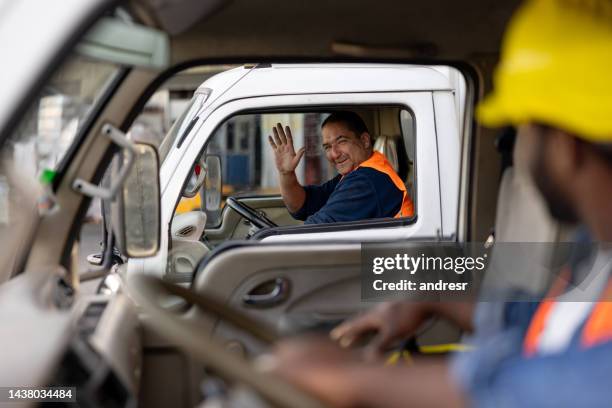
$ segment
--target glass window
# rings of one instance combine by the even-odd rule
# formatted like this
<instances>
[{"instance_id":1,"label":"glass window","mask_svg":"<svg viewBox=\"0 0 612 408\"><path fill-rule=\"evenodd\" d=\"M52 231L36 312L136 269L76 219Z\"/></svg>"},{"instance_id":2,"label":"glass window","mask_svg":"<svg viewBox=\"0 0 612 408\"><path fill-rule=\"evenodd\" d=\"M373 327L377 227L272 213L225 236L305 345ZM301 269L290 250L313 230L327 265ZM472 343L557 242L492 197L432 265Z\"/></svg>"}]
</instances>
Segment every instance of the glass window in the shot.
<instances>
[{"instance_id":1,"label":"glass window","mask_svg":"<svg viewBox=\"0 0 612 408\"><path fill-rule=\"evenodd\" d=\"M110 85L121 67L111 63L99 61L72 54L50 79L33 102L21 121L0 149L0 242L4 243L0 256L0 283L8 278L12 273L17 261L16 256L35 224L39 214L50 210L50 201L45 198L39 179L44 170L56 170L100 97Z\"/></svg>"},{"instance_id":2,"label":"glass window","mask_svg":"<svg viewBox=\"0 0 612 408\"><path fill-rule=\"evenodd\" d=\"M294 113L241 115L233 117L227 121L215 131L204 154L221 156L224 196L232 195L245 196L279 194L280 192L273 154L266 139L277 122L291 127L296 150L305 145L306 153L295 171L301 184L319 184L336 175L334 169L325 159L321 144L320 125L329 113Z\"/></svg>"},{"instance_id":3,"label":"glass window","mask_svg":"<svg viewBox=\"0 0 612 408\"><path fill-rule=\"evenodd\" d=\"M171 148L190 131L198 119L197 115L200 111L207 98L208 94L204 93L197 93L189 103L185 110L175 122L168 133L163 139L160 145L159 153L160 155L160 162L163 162L167 156ZM163 126L147 126L162 135L164 130ZM146 122L147 117L145 112L138 117L136 123ZM153 98L148 103L150 106L156 98Z\"/></svg>"},{"instance_id":4,"label":"glass window","mask_svg":"<svg viewBox=\"0 0 612 408\"><path fill-rule=\"evenodd\" d=\"M78 131L88 116L92 107L107 87L114 74L118 71L119 67L110 63L91 60L74 54L51 79L31 106L24 119L10 138L9 144L4 146L3 152L13 151L13 157L21 163L27 163L24 170L34 177L43 169L55 170L72 143Z\"/></svg>"},{"instance_id":5,"label":"glass window","mask_svg":"<svg viewBox=\"0 0 612 408\"><path fill-rule=\"evenodd\" d=\"M185 137L191 126L195 125L194 119L199 114L211 95L214 97L211 90L204 88L198 89L204 81L220 73L236 67L232 65L209 65L191 68L180 72L170 78L160 86L147 102L142 113L137 118L133 124L143 124L153 132L159 135L160 145L159 151L161 164L163 163L172 147L181 139Z\"/></svg>"}]
</instances>

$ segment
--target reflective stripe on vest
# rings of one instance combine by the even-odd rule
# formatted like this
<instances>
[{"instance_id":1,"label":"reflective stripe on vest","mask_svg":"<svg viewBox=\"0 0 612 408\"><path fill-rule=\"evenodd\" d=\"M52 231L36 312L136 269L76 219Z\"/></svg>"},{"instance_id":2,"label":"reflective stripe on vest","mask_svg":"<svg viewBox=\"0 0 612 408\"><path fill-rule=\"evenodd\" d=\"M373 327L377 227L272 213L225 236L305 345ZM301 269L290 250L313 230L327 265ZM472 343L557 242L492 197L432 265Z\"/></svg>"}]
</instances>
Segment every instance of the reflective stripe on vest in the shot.
<instances>
[{"instance_id":1,"label":"reflective stripe on vest","mask_svg":"<svg viewBox=\"0 0 612 408\"><path fill-rule=\"evenodd\" d=\"M374 151L371 157L367 160L361 163L358 167L367 167L372 168L389 176L394 184L402 193L402 204L399 212L394 217L396 218L413 216L414 210L412 201L408 195L406 188L404 184L384 155L377 151Z\"/></svg>"},{"instance_id":2,"label":"reflective stripe on vest","mask_svg":"<svg viewBox=\"0 0 612 408\"><path fill-rule=\"evenodd\" d=\"M610 296L612 296L612 284L608 284L602 301L597 302L592 312L583 329L581 343L585 348L594 346L598 344L612 340L612 303L610 300Z\"/></svg>"},{"instance_id":3,"label":"reflective stripe on vest","mask_svg":"<svg viewBox=\"0 0 612 408\"><path fill-rule=\"evenodd\" d=\"M587 348L595 346L604 342L612 340L612 302L609 301L612 295L612 281L606 287L600 301L597 302L589 314L580 334L580 343L583 348ZM552 298L561 294L568 282L567 277L568 275L564 273L555 283L547 297L551 297L541 302L532 319L524 339L523 348L523 354L527 357L534 356L537 352L543 332L552 310L557 301Z\"/></svg>"}]
</instances>

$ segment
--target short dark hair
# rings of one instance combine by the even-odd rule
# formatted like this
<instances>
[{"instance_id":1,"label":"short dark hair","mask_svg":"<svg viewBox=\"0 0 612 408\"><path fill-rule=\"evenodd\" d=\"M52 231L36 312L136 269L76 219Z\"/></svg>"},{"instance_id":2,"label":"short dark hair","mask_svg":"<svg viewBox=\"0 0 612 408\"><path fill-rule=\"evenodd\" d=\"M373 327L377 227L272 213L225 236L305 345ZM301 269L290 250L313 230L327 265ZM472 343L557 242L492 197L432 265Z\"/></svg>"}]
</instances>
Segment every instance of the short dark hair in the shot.
<instances>
[{"instance_id":1,"label":"short dark hair","mask_svg":"<svg viewBox=\"0 0 612 408\"><path fill-rule=\"evenodd\" d=\"M327 124L334 123L341 123L343 124L358 137L363 133L368 131L367 127L362 119L359 115L354 112L350 111L335 111L330 114L322 123L321 128L325 127Z\"/></svg>"}]
</instances>

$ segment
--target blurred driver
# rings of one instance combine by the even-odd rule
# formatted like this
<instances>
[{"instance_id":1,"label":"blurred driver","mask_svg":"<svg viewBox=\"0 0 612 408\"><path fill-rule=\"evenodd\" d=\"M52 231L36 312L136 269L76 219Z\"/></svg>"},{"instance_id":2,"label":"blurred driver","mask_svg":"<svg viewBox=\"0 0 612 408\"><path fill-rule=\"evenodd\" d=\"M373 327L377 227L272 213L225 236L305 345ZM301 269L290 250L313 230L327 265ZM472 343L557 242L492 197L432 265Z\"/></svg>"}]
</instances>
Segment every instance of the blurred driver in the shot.
<instances>
[{"instance_id":1,"label":"blurred driver","mask_svg":"<svg viewBox=\"0 0 612 408\"><path fill-rule=\"evenodd\" d=\"M478 117L485 125L518 125L519 137L529 141L531 154L516 159L529 168L553 216L559 221L583 224L601 249L585 265L568 267L569 279L556 281L553 291L539 304L526 302L502 304L504 320L498 327L482 326L472 322L472 305L399 303L387 304L336 329L332 334L346 346L367 331L375 329L381 332L377 346L378 352L395 339L413 334L416 327L433 314L441 315L474 332L476 350L456 357L452 363L423 361L411 367L390 367L360 362L353 354L321 340L282 343L278 346L276 370L297 385L313 392L332 405L345 407L364 406L396 407L417 406L608 406L612 400L612 388L609 384L612 361L612 286L609 276L612 266L612 135L612 4L608 1L534 0L528 2L517 12L508 29L502 49L502 58L495 77L495 92L479 107ZM566 287L581 267L594 275L585 290L591 294L590 301L568 302ZM480 303L475 310L491 307L489 303Z\"/></svg>"}]
</instances>

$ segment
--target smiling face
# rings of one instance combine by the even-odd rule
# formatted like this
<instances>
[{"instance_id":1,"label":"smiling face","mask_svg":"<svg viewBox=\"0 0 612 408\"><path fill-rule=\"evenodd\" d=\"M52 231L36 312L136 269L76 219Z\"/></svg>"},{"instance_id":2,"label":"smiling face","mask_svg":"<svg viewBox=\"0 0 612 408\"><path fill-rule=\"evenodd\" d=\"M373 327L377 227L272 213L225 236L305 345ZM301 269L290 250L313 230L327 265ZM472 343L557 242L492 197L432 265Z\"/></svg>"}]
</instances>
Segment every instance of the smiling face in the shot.
<instances>
[{"instance_id":1,"label":"smiling face","mask_svg":"<svg viewBox=\"0 0 612 408\"><path fill-rule=\"evenodd\" d=\"M323 149L327 158L340 174L344 176L356 168L360 164L371 156L372 150L369 133L365 132L358 136L352 131L342 122L326 123L322 130Z\"/></svg>"}]
</instances>

